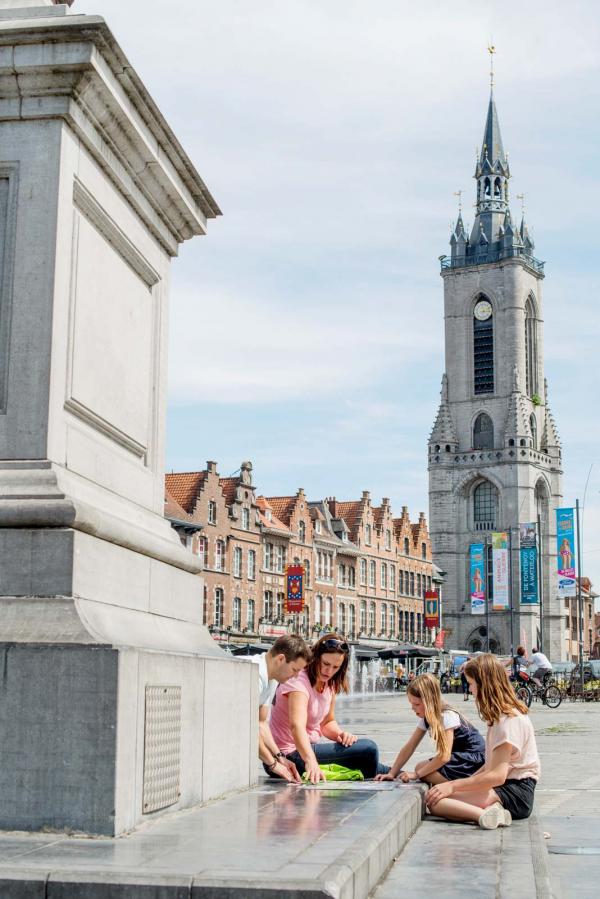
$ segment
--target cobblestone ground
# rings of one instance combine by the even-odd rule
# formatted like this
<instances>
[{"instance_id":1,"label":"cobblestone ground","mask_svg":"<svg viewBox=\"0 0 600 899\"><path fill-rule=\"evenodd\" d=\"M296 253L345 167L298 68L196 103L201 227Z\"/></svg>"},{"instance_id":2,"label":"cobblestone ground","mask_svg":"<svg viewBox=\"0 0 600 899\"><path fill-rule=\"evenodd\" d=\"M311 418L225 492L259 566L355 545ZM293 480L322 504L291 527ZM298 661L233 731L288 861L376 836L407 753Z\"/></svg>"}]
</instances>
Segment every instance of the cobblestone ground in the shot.
<instances>
[{"instance_id":1,"label":"cobblestone ground","mask_svg":"<svg viewBox=\"0 0 600 899\"><path fill-rule=\"evenodd\" d=\"M550 854L551 868L564 899L586 899L600 895L600 703L565 702L557 709L551 710L538 703L533 704L531 711L542 762L542 779L536 791L536 807L544 828L550 834L547 844ZM416 720L408 705L405 694L388 695L376 694L370 696L346 698L339 700L338 720L359 736L367 736L376 740L380 747L383 762L391 764L397 751L413 730ZM460 695L450 695L447 700L485 732L485 725L479 720L473 700L464 703ZM414 761L431 756L431 747L424 741Z\"/></svg>"}]
</instances>

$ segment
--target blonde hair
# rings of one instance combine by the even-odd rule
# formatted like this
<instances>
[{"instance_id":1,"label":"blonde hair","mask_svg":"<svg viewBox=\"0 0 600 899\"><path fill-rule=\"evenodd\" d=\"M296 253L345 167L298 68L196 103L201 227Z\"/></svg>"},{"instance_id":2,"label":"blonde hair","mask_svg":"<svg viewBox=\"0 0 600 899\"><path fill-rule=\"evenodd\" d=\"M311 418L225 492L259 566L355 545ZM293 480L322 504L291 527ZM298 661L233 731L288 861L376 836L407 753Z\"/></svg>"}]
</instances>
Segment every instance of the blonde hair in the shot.
<instances>
[{"instance_id":1,"label":"blonde hair","mask_svg":"<svg viewBox=\"0 0 600 899\"><path fill-rule=\"evenodd\" d=\"M466 664L464 670L465 675L473 680L477 686L477 695L476 700L479 711L484 721L489 725L497 724L503 716L513 716L517 713L527 714L527 706L518 699L509 679L508 671L493 654L486 653L469 660Z\"/></svg>"},{"instance_id":2,"label":"blonde hair","mask_svg":"<svg viewBox=\"0 0 600 899\"><path fill-rule=\"evenodd\" d=\"M432 738L436 746L438 754L445 755L449 748L447 735L443 722L443 712L451 707L443 703L439 681L434 675L427 673L418 676L408 684L407 693L421 700L424 708L424 715Z\"/></svg>"}]
</instances>

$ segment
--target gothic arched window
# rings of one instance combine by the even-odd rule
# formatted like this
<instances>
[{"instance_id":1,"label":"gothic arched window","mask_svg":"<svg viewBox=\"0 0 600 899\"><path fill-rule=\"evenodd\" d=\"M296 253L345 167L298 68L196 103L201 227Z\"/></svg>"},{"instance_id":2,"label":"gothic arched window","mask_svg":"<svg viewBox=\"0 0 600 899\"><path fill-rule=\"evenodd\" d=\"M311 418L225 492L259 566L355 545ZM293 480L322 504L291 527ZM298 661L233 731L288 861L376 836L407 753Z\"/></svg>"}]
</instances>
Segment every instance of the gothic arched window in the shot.
<instances>
[{"instance_id":1,"label":"gothic arched window","mask_svg":"<svg viewBox=\"0 0 600 899\"><path fill-rule=\"evenodd\" d=\"M501 197L501 178L497 177L494 182L494 197Z\"/></svg>"},{"instance_id":2,"label":"gothic arched window","mask_svg":"<svg viewBox=\"0 0 600 899\"><path fill-rule=\"evenodd\" d=\"M525 335L526 387L527 395L531 397L538 393L537 374L537 324L534 304L531 296L526 300L525 311Z\"/></svg>"},{"instance_id":3,"label":"gothic arched window","mask_svg":"<svg viewBox=\"0 0 600 899\"><path fill-rule=\"evenodd\" d=\"M475 489L473 493L473 502L474 530L481 531L493 530L496 525L498 502L498 492L496 487L488 481L482 481Z\"/></svg>"},{"instance_id":4,"label":"gothic arched window","mask_svg":"<svg viewBox=\"0 0 600 899\"><path fill-rule=\"evenodd\" d=\"M485 297L480 297L474 307L473 322L473 353L474 375L474 391L475 395L494 393L494 349L493 316L492 306Z\"/></svg>"},{"instance_id":5,"label":"gothic arched window","mask_svg":"<svg viewBox=\"0 0 600 899\"><path fill-rule=\"evenodd\" d=\"M531 414L530 419L530 428L532 436L532 440L533 448L537 450L538 448L537 422L534 414Z\"/></svg>"},{"instance_id":6,"label":"gothic arched window","mask_svg":"<svg viewBox=\"0 0 600 899\"><path fill-rule=\"evenodd\" d=\"M492 418L485 413L480 413L475 420L473 428L473 441L472 445L474 449L493 449L494 445L494 435Z\"/></svg>"}]
</instances>

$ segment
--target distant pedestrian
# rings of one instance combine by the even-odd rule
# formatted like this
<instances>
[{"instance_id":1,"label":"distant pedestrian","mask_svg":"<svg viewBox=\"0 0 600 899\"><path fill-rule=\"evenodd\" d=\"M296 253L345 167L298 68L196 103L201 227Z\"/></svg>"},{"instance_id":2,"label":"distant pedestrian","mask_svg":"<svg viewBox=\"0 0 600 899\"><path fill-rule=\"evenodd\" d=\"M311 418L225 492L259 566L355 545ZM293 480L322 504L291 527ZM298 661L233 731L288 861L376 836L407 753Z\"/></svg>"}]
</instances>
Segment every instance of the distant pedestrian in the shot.
<instances>
[{"instance_id":1,"label":"distant pedestrian","mask_svg":"<svg viewBox=\"0 0 600 899\"><path fill-rule=\"evenodd\" d=\"M463 701L469 701L469 686L464 670L465 666L467 662L466 661L461 664L459 670L460 676L463 695Z\"/></svg>"},{"instance_id":2,"label":"distant pedestrian","mask_svg":"<svg viewBox=\"0 0 600 899\"><path fill-rule=\"evenodd\" d=\"M481 768L485 759L485 745L482 736L474 726L456 711L443 702L439 681L433 674L424 674L415 678L408 687L407 696L412 709L419 720L415 731L399 752L389 772L378 776L376 780L393 780L399 777L404 782L421 780L431 785L469 776ZM428 731L438 751L435 756L416 765L414 771L402 771L403 767L409 760Z\"/></svg>"},{"instance_id":3,"label":"distant pedestrian","mask_svg":"<svg viewBox=\"0 0 600 899\"><path fill-rule=\"evenodd\" d=\"M465 674L481 715L488 725L485 766L477 773L467 778L437 784L430 789L426 797L427 806L434 815L453 820L478 823L483 829L494 829L500 826L510 826L512 819L527 819L532 812L535 788L540 775L540 763L533 727L527 713L527 707L517 699L506 669L493 654L483 654L467 662Z\"/></svg>"}]
</instances>

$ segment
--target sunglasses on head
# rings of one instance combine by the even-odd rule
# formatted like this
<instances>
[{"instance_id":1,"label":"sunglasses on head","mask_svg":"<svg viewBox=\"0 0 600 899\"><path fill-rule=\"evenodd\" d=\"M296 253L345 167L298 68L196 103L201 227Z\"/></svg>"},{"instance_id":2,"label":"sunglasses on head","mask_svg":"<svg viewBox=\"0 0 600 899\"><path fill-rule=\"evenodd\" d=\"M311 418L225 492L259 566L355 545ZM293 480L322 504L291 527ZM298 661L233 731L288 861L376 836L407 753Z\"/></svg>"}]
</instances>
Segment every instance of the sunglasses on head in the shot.
<instances>
[{"instance_id":1,"label":"sunglasses on head","mask_svg":"<svg viewBox=\"0 0 600 899\"><path fill-rule=\"evenodd\" d=\"M334 638L330 638L323 641L320 645L320 650L325 651L329 650L340 651L344 653L349 653L349 645L345 641L341 641Z\"/></svg>"}]
</instances>

